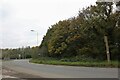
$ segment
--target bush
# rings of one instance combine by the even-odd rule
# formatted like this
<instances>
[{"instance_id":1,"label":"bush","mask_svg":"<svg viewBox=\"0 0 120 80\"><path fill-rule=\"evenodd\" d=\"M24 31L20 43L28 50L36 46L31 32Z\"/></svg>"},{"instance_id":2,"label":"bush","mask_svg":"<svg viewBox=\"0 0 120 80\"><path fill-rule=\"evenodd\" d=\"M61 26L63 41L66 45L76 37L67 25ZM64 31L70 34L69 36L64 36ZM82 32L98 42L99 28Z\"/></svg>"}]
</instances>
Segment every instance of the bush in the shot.
<instances>
[{"instance_id":1,"label":"bush","mask_svg":"<svg viewBox=\"0 0 120 80\"><path fill-rule=\"evenodd\" d=\"M84 56L86 55L79 56L81 55L75 57L76 62L77 61L84 62L90 61L89 62L97 61L99 60L89 57Z\"/></svg>"},{"instance_id":2,"label":"bush","mask_svg":"<svg viewBox=\"0 0 120 80\"><path fill-rule=\"evenodd\" d=\"M81 55L89 56L92 51L90 48L89 48L83 47L85 48L79 49L78 54Z\"/></svg>"},{"instance_id":3,"label":"bush","mask_svg":"<svg viewBox=\"0 0 120 80\"><path fill-rule=\"evenodd\" d=\"M116 48L112 49L111 50L111 59L114 60L118 60L119 56L119 50Z\"/></svg>"},{"instance_id":4,"label":"bush","mask_svg":"<svg viewBox=\"0 0 120 80\"><path fill-rule=\"evenodd\" d=\"M59 60L62 62L69 62L70 60L66 58L62 59Z\"/></svg>"}]
</instances>

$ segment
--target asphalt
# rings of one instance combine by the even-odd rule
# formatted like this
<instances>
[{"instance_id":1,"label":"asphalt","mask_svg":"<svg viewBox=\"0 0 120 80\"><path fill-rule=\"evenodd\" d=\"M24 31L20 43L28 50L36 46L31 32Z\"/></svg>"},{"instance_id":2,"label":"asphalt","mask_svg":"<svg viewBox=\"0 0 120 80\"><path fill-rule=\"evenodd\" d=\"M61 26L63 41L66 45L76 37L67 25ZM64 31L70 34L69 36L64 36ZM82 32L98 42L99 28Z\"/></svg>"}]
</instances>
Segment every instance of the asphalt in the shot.
<instances>
[{"instance_id":1,"label":"asphalt","mask_svg":"<svg viewBox=\"0 0 120 80\"><path fill-rule=\"evenodd\" d=\"M65 66L61 66L49 65L39 64L29 63L29 60L14 60L10 61L7 61L3 62L3 66L15 71L26 74L28 75L26 76L23 77L26 78L118 78L118 68L97 68L93 67L95 68L91 67L81 67ZM27 76L30 75L33 75L31 76Z\"/></svg>"},{"instance_id":2,"label":"asphalt","mask_svg":"<svg viewBox=\"0 0 120 80\"><path fill-rule=\"evenodd\" d=\"M2 77L1 75L2 78L0 79L5 80L33 80L33 78L37 78L35 76L24 73L21 73L17 71L15 71L11 69L4 67L2 67Z\"/></svg>"}]
</instances>

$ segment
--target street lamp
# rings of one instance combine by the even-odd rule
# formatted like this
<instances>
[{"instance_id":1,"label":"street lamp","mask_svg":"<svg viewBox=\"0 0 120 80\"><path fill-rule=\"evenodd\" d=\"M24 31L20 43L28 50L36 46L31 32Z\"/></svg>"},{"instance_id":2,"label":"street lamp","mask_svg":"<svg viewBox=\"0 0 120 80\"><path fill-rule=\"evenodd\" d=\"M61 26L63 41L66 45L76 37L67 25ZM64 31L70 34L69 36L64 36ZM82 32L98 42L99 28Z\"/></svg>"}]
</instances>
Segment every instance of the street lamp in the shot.
<instances>
[{"instance_id":1,"label":"street lamp","mask_svg":"<svg viewBox=\"0 0 120 80\"><path fill-rule=\"evenodd\" d=\"M19 56L19 59L21 59L21 54L17 55Z\"/></svg>"},{"instance_id":2,"label":"street lamp","mask_svg":"<svg viewBox=\"0 0 120 80\"><path fill-rule=\"evenodd\" d=\"M31 32L36 32L37 34L37 47L38 45L38 32L34 30L31 30Z\"/></svg>"}]
</instances>

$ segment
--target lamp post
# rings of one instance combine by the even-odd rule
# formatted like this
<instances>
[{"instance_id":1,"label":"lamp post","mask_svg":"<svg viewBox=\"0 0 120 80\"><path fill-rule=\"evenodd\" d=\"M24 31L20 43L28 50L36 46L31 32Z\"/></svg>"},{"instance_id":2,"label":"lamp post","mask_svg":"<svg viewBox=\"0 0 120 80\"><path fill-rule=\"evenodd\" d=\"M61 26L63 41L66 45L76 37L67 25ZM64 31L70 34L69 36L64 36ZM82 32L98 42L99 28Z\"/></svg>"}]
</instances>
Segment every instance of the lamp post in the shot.
<instances>
[{"instance_id":1,"label":"lamp post","mask_svg":"<svg viewBox=\"0 0 120 80\"><path fill-rule=\"evenodd\" d=\"M19 56L19 59L21 59L21 54L17 55Z\"/></svg>"},{"instance_id":2,"label":"lamp post","mask_svg":"<svg viewBox=\"0 0 120 80\"><path fill-rule=\"evenodd\" d=\"M38 32L34 30L31 30L31 32L36 32L37 34L37 47L38 45Z\"/></svg>"}]
</instances>

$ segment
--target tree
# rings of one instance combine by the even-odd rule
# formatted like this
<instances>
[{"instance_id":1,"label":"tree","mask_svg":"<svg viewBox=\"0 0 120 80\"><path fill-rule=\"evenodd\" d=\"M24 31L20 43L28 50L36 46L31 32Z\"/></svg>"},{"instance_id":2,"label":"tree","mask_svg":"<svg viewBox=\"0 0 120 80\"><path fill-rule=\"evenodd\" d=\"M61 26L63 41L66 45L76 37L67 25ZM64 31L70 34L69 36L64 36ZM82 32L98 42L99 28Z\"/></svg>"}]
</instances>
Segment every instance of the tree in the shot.
<instances>
[{"instance_id":1,"label":"tree","mask_svg":"<svg viewBox=\"0 0 120 80\"><path fill-rule=\"evenodd\" d=\"M119 43L119 42L118 38L117 40L119 33L117 32L119 32L118 28L117 28L119 24L119 13L117 12L113 13L112 11L112 7L113 3L111 2L97 2L97 4L96 5L87 7L88 8L81 10L83 11L79 11L79 13L77 17L73 17L66 20L60 21L57 23L51 26L51 28L49 28L46 34L43 39L42 43L40 46L40 48L45 47L47 47L46 48L48 52L48 56L55 57L63 58L66 57L75 57L80 55L81 56L90 57L94 59L106 60L106 57L105 57L107 54L107 59L109 63L111 58L112 60L114 56L109 56L111 52L111 55L117 55L112 53L118 52L118 48L117 50L115 46ZM104 47L106 44L106 49ZM105 52L106 51L106 54L104 54Z\"/></svg>"}]
</instances>

